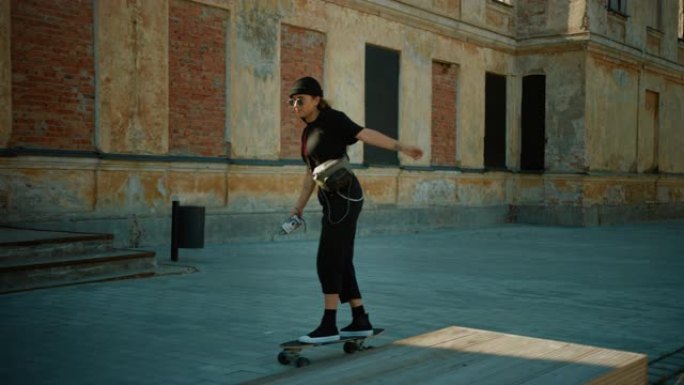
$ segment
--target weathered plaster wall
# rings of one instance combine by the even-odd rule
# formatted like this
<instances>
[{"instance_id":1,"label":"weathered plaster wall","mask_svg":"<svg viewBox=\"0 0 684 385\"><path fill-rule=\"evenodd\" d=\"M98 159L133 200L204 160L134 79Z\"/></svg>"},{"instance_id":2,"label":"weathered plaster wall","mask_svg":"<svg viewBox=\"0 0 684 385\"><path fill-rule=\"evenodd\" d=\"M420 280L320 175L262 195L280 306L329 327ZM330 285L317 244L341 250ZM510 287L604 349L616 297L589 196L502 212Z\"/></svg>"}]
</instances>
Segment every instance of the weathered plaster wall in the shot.
<instances>
[{"instance_id":1,"label":"weathered plaster wall","mask_svg":"<svg viewBox=\"0 0 684 385\"><path fill-rule=\"evenodd\" d=\"M585 54L580 51L576 51L571 48L564 52L556 52L548 58L547 73L547 130L546 159L547 170L551 172L580 172L585 170L587 166L585 113L584 102L587 96L585 87L586 73Z\"/></svg>"},{"instance_id":2,"label":"weathered plaster wall","mask_svg":"<svg viewBox=\"0 0 684 385\"><path fill-rule=\"evenodd\" d=\"M589 57L587 68L588 77L587 82L586 117L588 149L587 153L589 169L593 171L606 171L629 172L636 171L637 129L638 118L636 105L639 99L639 73L638 68L628 63L616 61L604 56L593 55Z\"/></svg>"},{"instance_id":3,"label":"weathered plaster wall","mask_svg":"<svg viewBox=\"0 0 684 385\"><path fill-rule=\"evenodd\" d=\"M168 150L168 11L168 0L150 1L139 0L127 1L95 1L96 27L97 105L97 148L103 152L149 154L165 154Z\"/></svg>"},{"instance_id":4,"label":"weathered plaster wall","mask_svg":"<svg viewBox=\"0 0 684 385\"><path fill-rule=\"evenodd\" d=\"M281 146L281 41L282 23L317 32L325 42L323 80L327 99L357 122L364 124L365 44L374 44L400 51L400 140L419 144L426 152L420 162L401 157L401 165L415 168L357 168L366 196L362 230L409 229L415 224L444 225L500 223L508 220L561 224L596 224L633 218L659 218L684 214L684 182L678 174L684 172L682 128L684 96L681 68L672 63L654 63L639 50L613 43L568 42L563 33L582 32L586 21L591 24L605 11L596 0L533 2L539 7L525 10L526 21L542 25L521 25L521 9L487 1L442 0L430 2L311 0L187 0L194 10L213 6L226 22L226 128L224 141L231 144L233 163L217 159L171 160L163 157L174 153L169 144L169 61L168 2L131 1L96 2L97 145L101 152L162 155L125 160L26 156L0 158L0 216L8 223L46 223L62 229L111 231L112 226L125 235L131 226L141 229L152 244L165 242L172 199L208 207L207 238L212 242L243 237L263 239L274 232L298 195L304 166L279 161ZM519 167L521 78L529 74L547 75L546 174L530 175L505 172L483 172L485 72L507 75L507 166L515 172ZM457 65L455 168L431 169L432 63L436 60ZM658 169L671 174L640 174L639 161L648 157L646 141L650 133L643 123L643 96L646 89L659 92ZM515 30L524 30L529 38L548 31L551 36L516 44ZM363 163L363 144L350 147L353 163ZM314 219L320 209L312 197L306 215ZM6 22L0 14L0 33Z\"/></svg>"},{"instance_id":5,"label":"weathered plaster wall","mask_svg":"<svg viewBox=\"0 0 684 385\"><path fill-rule=\"evenodd\" d=\"M0 0L0 148L6 147L11 135L12 108L11 99L11 72L10 41L10 0Z\"/></svg>"},{"instance_id":6,"label":"weathered plaster wall","mask_svg":"<svg viewBox=\"0 0 684 385\"><path fill-rule=\"evenodd\" d=\"M263 1L239 1L235 6L234 49L231 56L233 60L232 65L232 115L231 133L232 156L238 158L277 159L280 145L280 79L279 58L281 9L277 0L265 0Z\"/></svg>"},{"instance_id":7,"label":"weathered plaster wall","mask_svg":"<svg viewBox=\"0 0 684 385\"><path fill-rule=\"evenodd\" d=\"M8 167L5 163L0 171L0 178L7 183L8 197L6 212L6 220L16 220L22 217L33 220L66 213L77 215L92 212L97 194L93 182L95 175L95 171L87 165L92 161L75 161L62 162L51 159L49 167L42 158L29 158L15 163L17 167Z\"/></svg>"},{"instance_id":8,"label":"weathered plaster wall","mask_svg":"<svg viewBox=\"0 0 684 385\"><path fill-rule=\"evenodd\" d=\"M668 173L675 173L680 174L684 173L684 130L684 75L675 81L674 79L665 81L663 85L662 102L660 107L661 111L659 130L658 160L659 170Z\"/></svg>"},{"instance_id":9,"label":"weathered plaster wall","mask_svg":"<svg viewBox=\"0 0 684 385\"><path fill-rule=\"evenodd\" d=\"M405 3L409 4L414 7L426 10L427 11L437 13L451 18L458 19L460 15L461 6L462 0L433 0L429 1L421 0L405 0Z\"/></svg>"},{"instance_id":10,"label":"weathered plaster wall","mask_svg":"<svg viewBox=\"0 0 684 385\"><path fill-rule=\"evenodd\" d=\"M649 30L659 30L651 36L656 38L658 47L656 55L673 62L677 62L677 36L679 5L677 0L663 0L661 15L662 21L660 27L654 27L651 21L651 15L656 6L656 1L631 1L627 2L626 16L620 15L610 12L606 12L606 2L601 0L587 0L587 19L591 33L609 38L617 42L625 44L627 49L633 49L636 53L645 52L649 44Z\"/></svg>"},{"instance_id":11,"label":"weathered plaster wall","mask_svg":"<svg viewBox=\"0 0 684 385\"><path fill-rule=\"evenodd\" d=\"M520 0L516 2L516 31L519 38L542 37L547 37L559 34L572 34L586 31L585 17L586 3L584 0Z\"/></svg>"},{"instance_id":12,"label":"weathered plaster wall","mask_svg":"<svg viewBox=\"0 0 684 385\"><path fill-rule=\"evenodd\" d=\"M357 12L333 4L323 5L319 2L307 2L301 8L285 9L283 22L325 32L327 40L325 76L326 94L336 108L343 110L353 119L363 125L364 119L364 88L365 44L372 44L400 51L400 101L399 136L402 141L417 143L426 150L425 157L417 162L401 156L401 163L408 165L428 165L430 158L431 68L433 58L459 64L463 81L459 110L464 112L457 117L460 129L458 135L460 166L468 168L482 168L483 162L482 154L484 131L484 92L481 82L487 70L505 74L513 73L509 56L489 49L447 38L371 14ZM362 162L362 144L351 148L352 161ZM300 9L306 9L318 17L312 17ZM329 24L320 22L329 19Z\"/></svg>"},{"instance_id":13,"label":"weathered plaster wall","mask_svg":"<svg viewBox=\"0 0 684 385\"><path fill-rule=\"evenodd\" d=\"M520 77L535 74L542 74L546 76L546 121L545 128L546 132L545 165L547 172L581 172L585 170L587 165L584 111L585 113L586 54L576 46L567 46L555 48L523 50L518 58L518 71Z\"/></svg>"},{"instance_id":14,"label":"weathered plaster wall","mask_svg":"<svg viewBox=\"0 0 684 385\"><path fill-rule=\"evenodd\" d=\"M514 65L509 54L498 52L493 49L440 35L368 12L361 12L338 6L339 1L324 5L320 2L299 2L296 8L285 8L283 22L325 32L327 38L325 75L327 87L326 94L336 108L343 110L357 122L363 123L364 47L366 43L401 51L400 108L400 121L399 136L402 141L418 143L426 150L426 157L416 162L402 156L401 163L407 165L428 165L430 157L430 134L431 92L430 71L432 60L442 60L459 65L459 85L456 163L465 168L479 169L483 167L484 110L482 81L487 71L510 75L514 74ZM463 14L468 12L469 18L481 13L478 23L485 23L486 2L462 2ZM361 162L363 153L362 144L350 148L352 161ZM517 109L513 108L509 114L510 126L514 129L517 123L516 116ZM504 12L512 12L512 7L496 4L488 6ZM511 100L515 100L516 81L511 80ZM434 12L446 5L441 3L425 8ZM302 8L312 13L301 12Z\"/></svg>"},{"instance_id":15,"label":"weathered plaster wall","mask_svg":"<svg viewBox=\"0 0 684 385\"><path fill-rule=\"evenodd\" d=\"M167 213L171 199L181 199L184 204L199 204L212 208L221 208L226 206L228 196L226 166L216 165L201 166L190 163L169 164L164 162L126 162L68 158L60 160L40 157L31 157L18 160L7 159L1 163L0 175L11 190L6 220L37 220L44 216L56 214L76 217L85 214L95 217L111 216L144 215Z\"/></svg>"},{"instance_id":16,"label":"weathered plaster wall","mask_svg":"<svg viewBox=\"0 0 684 385\"><path fill-rule=\"evenodd\" d=\"M684 148L683 121L684 79L673 77L653 68L649 69L625 58L619 60L605 55L590 55L588 62L587 95L587 112L586 116L588 152L591 170L602 171L635 172L652 171L650 165L656 164L660 172L681 173L684 165L684 157L679 149ZM658 106L648 107L648 91L658 93ZM656 123L650 108L656 108Z\"/></svg>"}]
</instances>

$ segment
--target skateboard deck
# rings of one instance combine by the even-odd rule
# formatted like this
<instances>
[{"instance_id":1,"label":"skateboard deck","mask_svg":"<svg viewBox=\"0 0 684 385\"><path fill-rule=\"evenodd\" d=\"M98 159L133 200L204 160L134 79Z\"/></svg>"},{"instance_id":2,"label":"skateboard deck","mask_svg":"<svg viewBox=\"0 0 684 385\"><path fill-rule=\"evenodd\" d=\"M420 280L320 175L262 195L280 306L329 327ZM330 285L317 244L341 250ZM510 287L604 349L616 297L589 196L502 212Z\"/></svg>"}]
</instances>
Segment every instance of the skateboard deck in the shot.
<instances>
[{"instance_id":1,"label":"skateboard deck","mask_svg":"<svg viewBox=\"0 0 684 385\"><path fill-rule=\"evenodd\" d=\"M364 337L343 337L339 340L329 342L317 343L303 343L297 340L288 341L280 344L280 346L283 350L278 354L278 362L284 365L293 364L297 367L305 366L310 364L309 359L300 355L302 350L313 347L342 343L344 352L350 354L372 348L372 347L365 344L367 340L376 336L382 333L385 330L381 328L374 328L372 336Z\"/></svg>"}]
</instances>

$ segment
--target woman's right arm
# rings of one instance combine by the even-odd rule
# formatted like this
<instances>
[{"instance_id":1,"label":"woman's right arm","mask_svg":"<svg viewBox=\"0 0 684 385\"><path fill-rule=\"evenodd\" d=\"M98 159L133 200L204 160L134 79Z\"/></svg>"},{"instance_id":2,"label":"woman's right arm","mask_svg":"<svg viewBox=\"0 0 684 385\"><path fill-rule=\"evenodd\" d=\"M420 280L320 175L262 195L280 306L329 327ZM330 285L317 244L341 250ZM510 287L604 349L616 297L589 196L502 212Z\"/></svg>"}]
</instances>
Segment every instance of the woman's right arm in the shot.
<instances>
[{"instance_id":1,"label":"woman's right arm","mask_svg":"<svg viewBox=\"0 0 684 385\"><path fill-rule=\"evenodd\" d=\"M304 209L313 192L315 188L315 183L313 179L312 174L309 168L307 167L302 180L302 184L300 194L291 213L289 214L293 215L295 214L302 218Z\"/></svg>"}]
</instances>

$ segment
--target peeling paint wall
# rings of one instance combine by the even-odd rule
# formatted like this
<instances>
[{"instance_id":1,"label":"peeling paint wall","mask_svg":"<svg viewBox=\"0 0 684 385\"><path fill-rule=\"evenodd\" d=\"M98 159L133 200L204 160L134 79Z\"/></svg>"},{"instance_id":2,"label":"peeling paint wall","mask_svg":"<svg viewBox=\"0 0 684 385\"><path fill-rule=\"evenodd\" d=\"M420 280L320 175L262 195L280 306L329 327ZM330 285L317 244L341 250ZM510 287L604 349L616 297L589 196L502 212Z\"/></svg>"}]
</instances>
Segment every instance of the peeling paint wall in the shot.
<instances>
[{"instance_id":1,"label":"peeling paint wall","mask_svg":"<svg viewBox=\"0 0 684 385\"><path fill-rule=\"evenodd\" d=\"M276 107L280 105L279 37L279 27L281 11L277 0L247 2L242 0L236 10L235 43L232 83L232 100L236 103L232 107L234 111L231 134L232 151L235 157L266 159L277 159L280 141L279 134L279 111Z\"/></svg>"},{"instance_id":2,"label":"peeling paint wall","mask_svg":"<svg viewBox=\"0 0 684 385\"><path fill-rule=\"evenodd\" d=\"M627 172L653 172L652 164L657 165L657 171L669 173L682 173L684 157L676 148L684 148L684 132L682 122L684 118L683 98L684 82L682 78L669 80L661 75L647 70L632 63L596 55L589 57L587 87L587 110L586 117L588 137L590 165L591 170ZM649 94L657 94L657 105L649 106Z\"/></svg>"},{"instance_id":3,"label":"peeling paint wall","mask_svg":"<svg viewBox=\"0 0 684 385\"><path fill-rule=\"evenodd\" d=\"M587 135L589 167L593 171L606 171L631 172L636 171L637 129L637 109L629 106L634 106L638 99L639 79L639 73L637 69L616 63L601 57L591 57L588 64L588 71L591 75L588 80L586 121L589 128Z\"/></svg>"},{"instance_id":4,"label":"peeling paint wall","mask_svg":"<svg viewBox=\"0 0 684 385\"><path fill-rule=\"evenodd\" d=\"M677 81L669 80L664 82L660 107L661 114L659 119L660 123L658 141L658 160L659 170L663 172L680 174L684 173L684 137L684 79L678 79Z\"/></svg>"},{"instance_id":5,"label":"peeling paint wall","mask_svg":"<svg viewBox=\"0 0 684 385\"><path fill-rule=\"evenodd\" d=\"M97 146L100 151L113 153L165 154L168 150L168 0L150 1L139 0L129 1L96 1L96 53L98 81L97 94L98 117Z\"/></svg>"},{"instance_id":6,"label":"peeling paint wall","mask_svg":"<svg viewBox=\"0 0 684 385\"><path fill-rule=\"evenodd\" d=\"M516 15L517 19L516 30L519 38L527 38L539 36L550 36L558 34L573 34L585 32L587 28L586 21L586 0L520 0L516 2Z\"/></svg>"},{"instance_id":7,"label":"peeling paint wall","mask_svg":"<svg viewBox=\"0 0 684 385\"><path fill-rule=\"evenodd\" d=\"M219 239L228 231L242 235L255 228L264 235L287 213L298 195L304 166L297 163L299 125L282 129L286 105L283 95L300 45L284 43L283 33L298 31L325 47L314 55L327 99L361 125L365 122L365 46L370 43L400 52L399 140L420 145L426 153L420 161L400 157L401 168L360 167L356 171L364 187L370 227L396 226L393 219L409 211L416 221L441 225L469 222L456 213L475 209L488 220L564 224L598 224L630 218L684 217L684 131L684 67L677 63L677 43L672 30L672 15L663 15L663 31L649 30L645 2L629 2L628 19L606 12L604 0L519 0L512 6L489 0L369 1L323 0L163 0L93 1L94 39L93 66L96 95L94 121L77 132L94 142L99 155L84 151L66 154L46 139L45 151L27 152L10 143L13 116L21 112L5 102L0 107L0 190L0 216L5 223L50 223L65 229L84 229L93 224L106 229L109 223L135 224L146 234L165 231L172 200L208 207L210 239ZM538 175L520 174L522 78L531 74L546 75L545 172ZM485 73L506 75L506 172L484 171ZM456 69L455 96L449 96L455 110L454 147L433 157L433 104L433 62L451 63ZM0 12L0 101L11 98L12 82L11 45L11 12ZM364 163L362 142L348 149L354 164ZM207 42L197 35L202 28L224 37ZM320 211L314 198L307 208L307 216ZM10 9L12 1L0 0L0 11ZM54 83L57 89L68 87L67 81Z\"/></svg>"},{"instance_id":8,"label":"peeling paint wall","mask_svg":"<svg viewBox=\"0 0 684 385\"><path fill-rule=\"evenodd\" d=\"M667 0L659 1L662 5L660 26L654 24L652 14L657 12L657 1L628 1L625 14L606 11L606 2L601 0L587 0L587 19L592 33L602 37L607 37L632 49L645 51L649 43L648 39L651 35L656 41L657 48L655 50L657 55L677 63L677 35L679 7L678 0ZM649 29L654 33L648 34Z\"/></svg>"}]
</instances>

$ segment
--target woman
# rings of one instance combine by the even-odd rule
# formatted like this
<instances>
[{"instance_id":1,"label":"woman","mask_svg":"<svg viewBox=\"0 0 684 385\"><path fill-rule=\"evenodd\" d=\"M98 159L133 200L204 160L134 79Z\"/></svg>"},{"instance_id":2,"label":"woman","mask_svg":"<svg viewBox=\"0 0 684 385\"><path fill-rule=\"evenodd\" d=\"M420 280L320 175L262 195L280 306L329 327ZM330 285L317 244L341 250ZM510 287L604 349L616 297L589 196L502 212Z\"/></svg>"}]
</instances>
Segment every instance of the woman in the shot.
<instances>
[{"instance_id":1,"label":"woman","mask_svg":"<svg viewBox=\"0 0 684 385\"><path fill-rule=\"evenodd\" d=\"M354 243L357 220L363 206L363 193L357 178L353 175L348 185L335 192L318 189L318 199L323 209L322 228L317 257L317 271L324 296L324 314L320 324L313 332L299 338L302 343L318 343L334 341L344 337L369 336L373 334L373 328L365 311L360 291L356 280L353 262ZM414 159L422 158L423 151L418 147L405 145L377 131L357 125L342 112L332 109L323 98L323 91L318 81L311 77L305 77L296 81L291 90L289 102L295 112L307 125L302 134L301 155L308 167L303 178L301 192L291 213L301 217L304 209L316 185L313 179L313 169L325 161L347 157L346 148L360 140L367 144L404 153ZM353 320L351 324L338 331L336 323L336 314L339 302L350 304Z\"/></svg>"}]
</instances>

